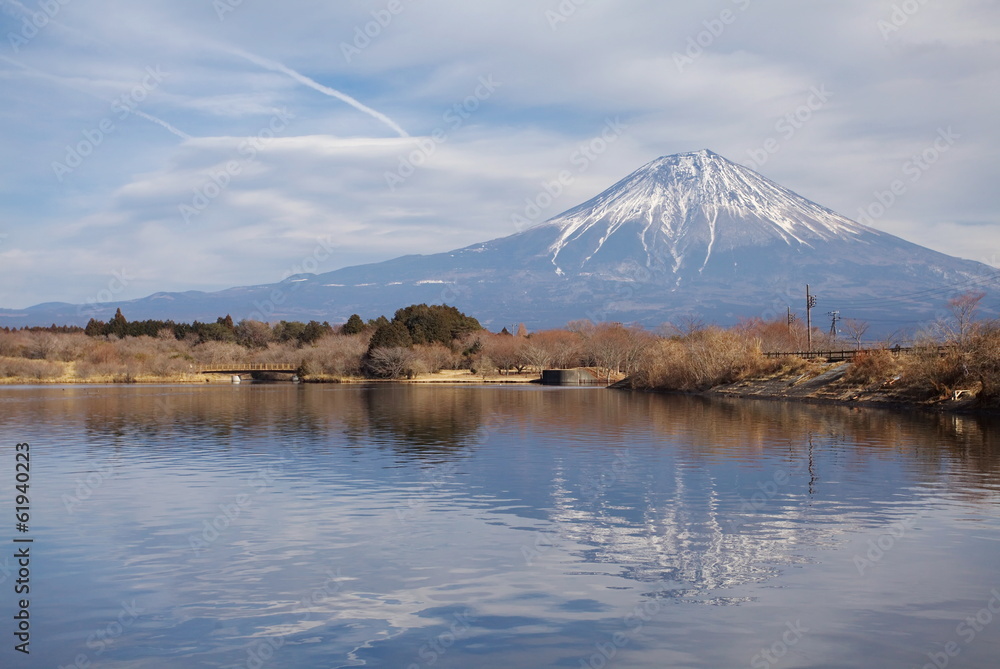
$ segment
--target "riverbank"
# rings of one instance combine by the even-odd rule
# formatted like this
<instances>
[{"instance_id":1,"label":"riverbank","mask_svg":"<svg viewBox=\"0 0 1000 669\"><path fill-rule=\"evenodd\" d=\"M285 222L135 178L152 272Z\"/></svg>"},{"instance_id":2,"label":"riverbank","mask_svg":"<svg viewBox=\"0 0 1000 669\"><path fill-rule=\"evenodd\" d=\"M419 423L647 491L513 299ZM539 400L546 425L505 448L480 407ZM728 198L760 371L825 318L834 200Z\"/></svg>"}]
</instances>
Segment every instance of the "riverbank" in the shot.
<instances>
[{"instance_id":1,"label":"riverbank","mask_svg":"<svg viewBox=\"0 0 1000 669\"><path fill-rule=\"evenodd\" d=\"M863 407L906 408L935 411L964 412L976 411L993 412L1000 410L1000 406L982 402L976 395L976 388L960 389L949 394L931 394L906 386L897 374L868 382L861 382L852 379L851 362L803 361L800 365L786 366L771 372L748 376L735 382L718 384L703 390L686 391L667 388L641 388L628 378L612 387L618 389L630 389L657 392L674 392L711 397L775 400Z\"/></svg>"},{"instance_id":2,"label":"riverbank","mask_svg":"<svg viewBox=\"0 0 1000 669\"><path fill-rule=\"evenodd\" d=\"M193 373L135 374L124 372L105 374L95 374L85 368L81 370L75 361L44 361L45 368L36 367L45 373L39 373L0 377L0 385L95 385L118 384L202 384L207 383L232 384L232 373ZM443 370L432 373L423 373L407 379L375 379L359 376L345 376L322 374L311 374L302 380L307 383L359 384L378 383L435 384L521 384L538 382L540 376L536 373L485 374L473 373L468 370ZM273 381L290 380L290 375L271 374ZM249 375L242 375L245 382L251 380Z\"/></svg>"}]
</instances>

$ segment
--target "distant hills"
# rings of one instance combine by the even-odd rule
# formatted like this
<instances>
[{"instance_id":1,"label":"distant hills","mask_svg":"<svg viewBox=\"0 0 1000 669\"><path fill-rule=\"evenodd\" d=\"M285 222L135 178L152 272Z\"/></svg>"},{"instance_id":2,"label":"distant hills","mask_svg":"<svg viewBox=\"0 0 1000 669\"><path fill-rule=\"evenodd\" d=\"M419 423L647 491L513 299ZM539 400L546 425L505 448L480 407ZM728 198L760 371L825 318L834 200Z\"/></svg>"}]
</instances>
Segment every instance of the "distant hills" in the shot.
<instances>
[{"instance_id":1,"label":"distant hills","mask_svg":"<svg viewBox=\"0 0 1000 669\"><path fill-rule=\"evenodd\" d=\"M44 304L17 311L0 309L1 325L85 324L91 316L107 321L119 306L129 319L211 320L228 313L235 319L345 321L352 312L371 318L414 303L448 303L496 329L522 321L532 329L561 326L572 320L637 322L650 326L691 316L728 325L743 317L784 318L787 306L802 315L806 283L819 298L813 322L822 326L827 311L872 322L872 332L886 332L935 319L948 298L963 291L1000 289L1000 271L983 264L949 256L854 222L708 150L662 157L645 165L594 198L543 223L513 235L438 254L409 256L312 275L297 275L278 283L233 288L216 292L157 293L141 299L100 305Z\"/></svg>"}]
</instances>

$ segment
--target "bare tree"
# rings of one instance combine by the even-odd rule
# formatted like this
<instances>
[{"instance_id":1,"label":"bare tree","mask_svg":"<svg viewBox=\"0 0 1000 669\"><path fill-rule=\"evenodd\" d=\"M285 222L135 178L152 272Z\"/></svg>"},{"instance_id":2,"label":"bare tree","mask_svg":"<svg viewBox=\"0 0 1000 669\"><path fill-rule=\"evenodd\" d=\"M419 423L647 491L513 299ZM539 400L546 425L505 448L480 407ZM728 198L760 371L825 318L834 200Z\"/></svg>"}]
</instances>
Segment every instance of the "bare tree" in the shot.
<instances>
[{"instance_id":1,"label":"bare tree","mask_svg":"<svg viewBox=\"0 0 1000 669\"><path fill-rule=\"evenodd\" d=\"M506 373L513 368L519 373L526 367L528 363L524 354L527 342L527 338L498 335L488 335L481 339L483 353L493 361L500 372Z\"/></svg>"},{"instance_id":2,"label":"bare tree","mask_svg":"<svg viewBox=\"0 0 1000 669\"><path fill-rule=\"evenodd\" d=\"M372 350L369 354L367 362L368 369L375 377L394 379L412 376L415 357L412 351L403 347L379 347Z\"/></svg>"},{"instance_id":3,"label":"bare tree","mask_svg":"<svg viewBox=\"0 0 1000 669\"><path fill-rule=\"evenodd\" d=\"M272 330L268 324L259 321L243 319L235 327L235 332L237 343L252 349L266 349L268 345L272 340Z\"/></svg>"},{"instance_id":4,"label":"bare tree","mask_svg":"<svg viewBox=\"0 0 1000 669\"><path fill-rule=\"evenodd\" d=\"M628 374L644 351L651 336L646 331L636 327L627 328L620 323L602 323L597 325L593 333L585 340L585 354L595 366L605 371L609 384L614 373L624 372Z\"/></svg>"},{"instance_id":5,"label":"bare tree","mask_svg":"<svg viewBox=\"0 0 1000 669\"><path fill-rule=\"evenodd\" d=\"M862 340L864 335L868 330L870 326L869 322L851 318L843 321L843 328L851 339L855 342L857 351L862 349Z\"/></svg>"},{"instance_id":6,"label":"bare tree","mask_svg":"<svg viewBox=\"0 0 1000 669\"><path fill-rule=\"evenodd\" d=\"M524 357L529 366L535 367L539 373L550 365L553 358L552 353L540 342L530 337L523 350Z\"/></svg>"},{"instance_id":7,"label":"bare tree","mask_svg":"<svg viewBox=\"0 0 1000 669\"><path fill-rule=\"evenodd\" d=\"M949 310L952 314L954 321L951 338L960 346L967 345L970 336L977 328L976 315L981 301L985 296L985 292L974 292L970 291L950 299L947 304Z\"/></svg>"}]
</instances>

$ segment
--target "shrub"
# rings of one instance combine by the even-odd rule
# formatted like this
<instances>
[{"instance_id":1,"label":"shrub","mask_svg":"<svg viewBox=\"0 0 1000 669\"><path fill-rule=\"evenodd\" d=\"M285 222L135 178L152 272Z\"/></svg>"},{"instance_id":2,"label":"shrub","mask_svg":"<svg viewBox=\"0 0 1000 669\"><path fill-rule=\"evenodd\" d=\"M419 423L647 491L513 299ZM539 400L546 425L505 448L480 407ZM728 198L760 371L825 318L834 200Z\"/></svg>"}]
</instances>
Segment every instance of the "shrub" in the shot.
<instances>
[{"instance_id":1,"label":"shrub","mask_svg":"<svg viewBox=\"0 0 1000 669\"><path fill-rule=\"evenodd\" d=\"M416 373L415 367L416 357L412 351L403 347L384 347L376 348L369 352L365 367L371 375L378 378L396 379L403 378L412 378Z\"/></svg>"},{"instance_id":2,"label":"shrub","mask_svg":"<svg viewBox=\"0 0 1000 669\"><path fill-rule=\"evenodd\" d=\"M899 372L900 365L896 357L890 351L878 350L863 351L857 354L845 374L844 378L847 382L868 384L888 381Z\"/></svg>"},{"instance_id":3,"label":"shrub","mask_svg":"<svg viewBox=\"0 0 1000 669\"><path fill-rule=\"evenodd\" d=\"M40 380L57 378L63 375L64 367L58 363L41 360L32 360L21 358L1 358L0 363L0 378L23 378Z\"/></svg>"},{"instance_id":4,"label":"shrub","mask_svg":"<svg viewBox=\"0 0 1000 669\"><path fill-rule=\"evenodd\" d=\"M781 367L781 361L767 359L762 353L758 341L742 336L737 332L713 327L691 333L685 336L660 340L650 345L649 352L632 378L634 387L642 387L686 391L704 390L719 385L735 382L750 375L774 371Z\"/></svg>"}]
</instances>

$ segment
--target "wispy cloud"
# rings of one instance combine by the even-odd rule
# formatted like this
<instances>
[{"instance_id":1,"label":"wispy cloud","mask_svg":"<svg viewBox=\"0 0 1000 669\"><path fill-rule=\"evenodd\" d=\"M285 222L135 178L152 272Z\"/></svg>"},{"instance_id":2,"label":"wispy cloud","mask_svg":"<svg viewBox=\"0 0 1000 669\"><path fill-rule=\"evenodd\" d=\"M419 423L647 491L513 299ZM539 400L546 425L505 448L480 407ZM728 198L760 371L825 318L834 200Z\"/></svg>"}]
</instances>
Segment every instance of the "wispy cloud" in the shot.
<instances>
[{"instance_id":1,"label":"wispy cloud","mask_svg":"<svg viewBox=\"0 0 1000 669\"><path fill-rule=\"evenodd\" d=\"M181 138L186 140L193 139L190 135L178 129L169 123L161 119L140 110L132 110L132 113L138 116L161 126Z\"/></svg>"},{"instance_id":2,"label":"wispy cloud","mask_svg":"<svg viewBox=\"0 0 1000 669\"><path fill-rule=\"evenodd\" d=\"M337 90L319 83L312 79L276 61L261 57L239 49L233 48L230 52L270 71L283 73L298 82L326 95L342 101L362 112L381 122L403 137L410 136L403 128L385 114L371 108L349 95Z\"/></svg>"}]
</instances>

